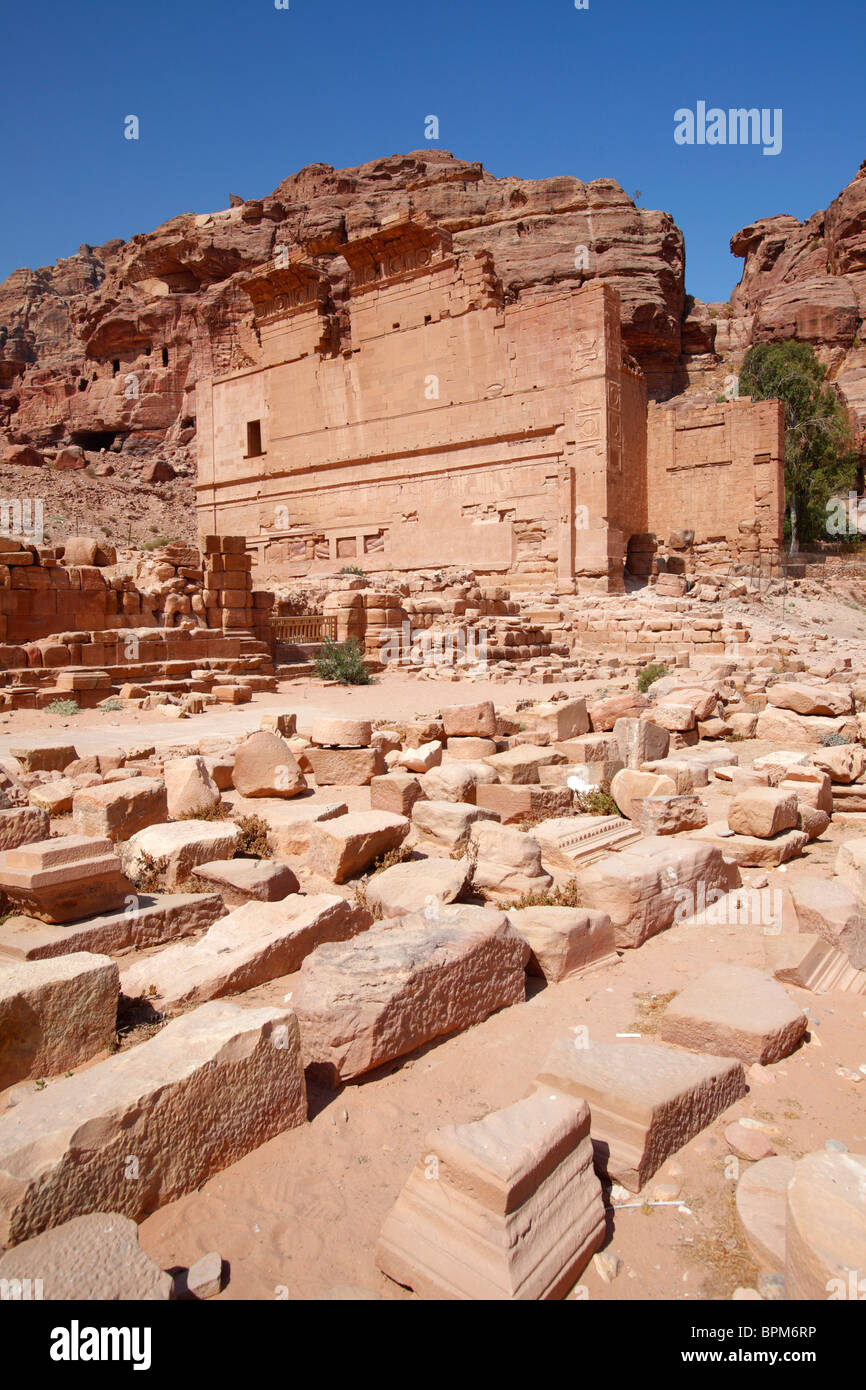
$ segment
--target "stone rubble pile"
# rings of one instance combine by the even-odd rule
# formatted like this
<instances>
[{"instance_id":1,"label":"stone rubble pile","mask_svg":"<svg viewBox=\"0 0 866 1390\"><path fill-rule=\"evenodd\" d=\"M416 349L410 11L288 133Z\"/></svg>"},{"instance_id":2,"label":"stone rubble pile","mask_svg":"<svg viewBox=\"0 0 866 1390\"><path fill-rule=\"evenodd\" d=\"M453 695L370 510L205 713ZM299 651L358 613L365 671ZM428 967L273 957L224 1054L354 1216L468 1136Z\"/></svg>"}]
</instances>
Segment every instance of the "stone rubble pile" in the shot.
<instances>
[{"instance_id":1,"label":"stone rubble pile","mask_svg":"<svg viewBox=\"0 0 866 1390\"><path fill-rule=\"evenodd\" d=\"M437 1128L384 1223L375 1257L383 1272L427 1298L563 1298L605 1240L606 1182L640 1192L663 1164L746 1095L746 1068L771 1069L807 1044L810 1019L791 990L866 992L866 837L854 833L866 776L858 689L841 668L794 683L762 667L733 670L718 662L713 670L680 667L648 688L589 699L564 695L504 710L483 699L399 724L355 718L266 714L258 731L169 747L131 746L80 757L73 743L20 740L5 761L0 828L0 1070L0 1162L0 1268L29 1270L46 1240L50 1267L78 1222L98 1252L106 1212L139 1221L284 1130L307 1123L307 1087L353 1084L525 1002L529 991L615 968L623 954L713 908L764 946L764 968L720 960L684 982L663 1012L657 1041L552 1037L532 1091L470 1123ZM806 1298L863 1251L864 1156L828 1154L746 1171L736 1201L751 1249L785 1276L788 1298ZM835 818L854 815L855 827L830 864L818 858L786 888L782 918L770 928L739 916L752 867L769 871L813 853ZM165 1282L148 1267L119 1223L143 1297L164 1297ZM118 1028L137 1010L151 1027L117 1050ZM218 1292L222 1269L217 1255L188 1285ZM755 753L748 742L765 715L780 747ZM149 1175L146 1185L124 1181L124 1161L131 1155ZM280 1008L260 1002L263 987L279 989Z\"/></svg>"}]
</instances>

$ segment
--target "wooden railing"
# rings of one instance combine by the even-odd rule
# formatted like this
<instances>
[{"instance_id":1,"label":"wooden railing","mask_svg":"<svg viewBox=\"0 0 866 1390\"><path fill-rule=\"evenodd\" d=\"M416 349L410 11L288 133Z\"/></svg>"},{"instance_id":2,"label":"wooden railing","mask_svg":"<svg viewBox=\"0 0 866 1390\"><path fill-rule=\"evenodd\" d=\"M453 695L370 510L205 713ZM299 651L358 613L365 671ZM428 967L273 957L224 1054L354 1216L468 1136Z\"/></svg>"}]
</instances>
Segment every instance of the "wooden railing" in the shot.
<instances>
[{"instance_id":1,"label":"wooden railing","mask_svg":"<svg viewBox=\"0 0 866 1390\"><path fill-rule=\"evenodd\" d=\"M272 619L274 635L277 642L300 645L320 643L327 638L336 641L337 629L336 615L306 614L294 616L285 616L275 615Z\"/></svg>"}]
</instances>

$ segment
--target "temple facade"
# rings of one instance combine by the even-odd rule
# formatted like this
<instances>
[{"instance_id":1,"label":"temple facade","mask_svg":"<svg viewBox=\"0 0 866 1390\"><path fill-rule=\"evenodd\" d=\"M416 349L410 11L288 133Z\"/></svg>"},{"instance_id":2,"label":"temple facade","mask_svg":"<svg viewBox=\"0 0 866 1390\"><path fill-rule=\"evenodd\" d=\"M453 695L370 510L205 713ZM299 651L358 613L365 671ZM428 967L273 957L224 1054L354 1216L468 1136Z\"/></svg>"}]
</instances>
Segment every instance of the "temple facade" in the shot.
<instances>
[{"instance_id":1,"label":"temple facade","mask_svg":"<svg viewBox=\"0 0 866 1390\"><path fill-rule=\"evenodd\" d=\"M406 570L456 564L519 588L618 591L633 538L653 533L663 550L673 535L681 552L717 551L723 557L779 549L783 505L783 421L778 403L737 400L715 405L650 405L641 369L623 354L618 294L602 281L507 301L487 251L455 254L449 233L409 214L344 245L350 292L339 295L314 257L279 255L241 281L252 303L253 325L241 364L226 375L198 382L198 522L202 534L246 534L260 580L300 577L354 566L363 571Z\"/></svg>"}]
</instances>

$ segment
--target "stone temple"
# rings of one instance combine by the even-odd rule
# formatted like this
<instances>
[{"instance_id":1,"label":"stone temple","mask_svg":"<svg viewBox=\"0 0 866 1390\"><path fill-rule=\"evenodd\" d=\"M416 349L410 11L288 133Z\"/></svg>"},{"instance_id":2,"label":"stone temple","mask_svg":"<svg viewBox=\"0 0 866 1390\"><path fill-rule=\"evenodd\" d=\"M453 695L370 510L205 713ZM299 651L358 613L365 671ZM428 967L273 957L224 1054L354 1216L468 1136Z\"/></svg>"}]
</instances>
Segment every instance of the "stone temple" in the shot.
<instances>
[{"instance_id":1,"label":"stone temple","mask_svg":"<svg viewBox=\"0 0 866 1390\"><path fill-rule=\"evenodd\" d=\"M472 567L481 582L507 579L511 589L619 592L626 573L649 574L657 539L664 548L739 562L778 556L783 516L784 423L781 404L743 399L648 405L644 373L622 347L619 293L602 281L509 301L486 250L455 251L451 236L429 216L397 213L375 232L350 239L341 250L352 277L348 301L336 307L328 274L312 255L286 251L243 277L256 324L241 366L198 382L198 519L202 535L245 535L260 577L277 580L327 573L348 564L367 572L451 565Z\"/></svg>"}]
</instances>

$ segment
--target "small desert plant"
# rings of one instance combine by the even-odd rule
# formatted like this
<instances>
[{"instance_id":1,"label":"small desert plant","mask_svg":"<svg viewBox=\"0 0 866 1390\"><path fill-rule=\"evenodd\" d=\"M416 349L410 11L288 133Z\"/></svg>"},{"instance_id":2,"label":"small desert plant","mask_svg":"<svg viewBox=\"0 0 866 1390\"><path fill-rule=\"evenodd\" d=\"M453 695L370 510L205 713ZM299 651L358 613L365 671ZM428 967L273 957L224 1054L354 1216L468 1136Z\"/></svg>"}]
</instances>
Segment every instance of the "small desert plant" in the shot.
<instances>
[{"instance_id":1,"label":"small desert plant","mask_svg":"<svg viewBox=\"0 0 866 1390\"><path fill-rule=\"evenodd\" d=\"M139 892L148 893L159 891L163 886L165 873L168 866L168 857L155 858L145 851L141 851L137 858L137 862L129 876L132 880Z\"/></svg>"},{"instance_id":2,"label":"small desert plant","mask_svg":"<svg viewBox=\"0 0 866 1390\"><path fill-rule=\"evenodd\" d=\"M398 846L387 851L375 860L367 876L371 877L398 864L412 860L414 855L412 850L404 846Z\"/></svg>"},{"instance_id":3,"label":"small desert plant","mask_svg":"<svg viewBox=\"0 0 866 1390\"><path fill-rule=\"evenodd\" d=\"M575 813L597 816L616 816L621 817L622 813L610 793L602 788L589 788L584 791L575 792L574 797Z\"/></svg>"},{"instance_id":4,"label":"small desert plant","mask_svg":"<svg viewBox=\"0 0 866 1390\"><path fill-rule=\"evenodd\" d=\"M580 889L576 877L561 887L552 887L546 891L529 893L510 905L510 910L517 910L530 907L552 907L556 906L575 907L583 906L580 900Z\"/></svg>"},{"instance_id":5,"label":"small desert plant","mask_svg":"<svg viewBox=\"0 0 866 1390\"><path fill-rule=\"evenodd\" d=\"M161 548L174 543L175 538L163 535L157 535L157 536L143 543L141 547L142 550L152 550Z\"/></svg>"},{"instance_id":6,"label":"small desert plant","mask_svg":"<svg viewBox=\"0 0 866 1390\"><path fill-rule=\"evenodd\" d=\"M358 907L369 912L375 921L383 919L383 908L378 904L369 902L367 898L367 880L365 879L353 885L353 890L356 903Z\"/></svg>"},{"instance_id":7,"label":"small desert plant","mask_svg":"<svg viewBox=\"0 0 866 1390\"><path fill-rule=\"evenodd\" d=\"M849 740L840 732L830 732L823 735L821 739L821 745L827 747L841 746L848 744Z\"/></svg>"},{"instance_id":8,"label":"small desert plant","mask_svg":"<svg viewBox=\"0 0 866 1390\"><path fill-rule=\"evenodd\" d=\"M645 694L648 689L656 680L660 679L668 674L668 669L665 665L657 663L649 663L639 674L637 680L638 691Z\"/></svg>"},{"instance_id":9,"label":"small desert plant","mask_svg":"<svg viewBox=\"0 0 866 1390\"><path fill-rule=\"evenodd\" d=\"M205 821L209 822L220 821L230 818L231 814L231 806L226 802L221 800L213 806L191 813L185 818Z\"/></svg>"},{"instance_id":10,"label":"small desert plant","mask_svg":"<svg viewBox=\"0 0 866 1390\"><path fill-rule=\"evenodd\" d=\"M322 680L334 680L345 685L371 684L371 678L369 670L365 662L363 648L356 638L352 638L341 644L327 637L323 642L315 659L315 673Z\"/></svg>"},{"instance_id":11,"label":"small desert plant","mask_svg":"<svg viewBox=\"0 0 866 1390\"><path fill-rule=\"evenodd\" d=\"M273 856L274 848L269 836L269 825L262 817L255 815L237 817L236 823L241 832L241 837L236 850L236 855L241 857L258 858L269 858Z\"/></svg>"},{"instance_id":12,"label":"small desert plant","mask_svg":"<svg viewBox=\"0 0 866 1390\"><path fill-rule=\"evenodd\" d=\"M119 698L111 697L100 704L99 708L103 712L115 712L123 709L123 702Z\"/></svg>"},{"instance_id":13,"label":"small desert plant","mask_svg":"<svg viewBox=\"0 0 866 1390\"><path fill-rule=\"evenodd\" d=\"M80 706L76 700L69 698L61 698L53 701L45 707L45 712L51 714L66 716L72 716L80 713Z\"/></svg>"},{"instance_id":14,"label":"small desert plant","mask_svg":"<svg viewBox=\"0 0 866 1390\"><path fill-rule=\"evenodd\" d=\"M343 567L338 571L338 575L351 575L357 577L364 577L364 571L359 567L355 565L348 565Z\"/></svg>"}]
</instances>

